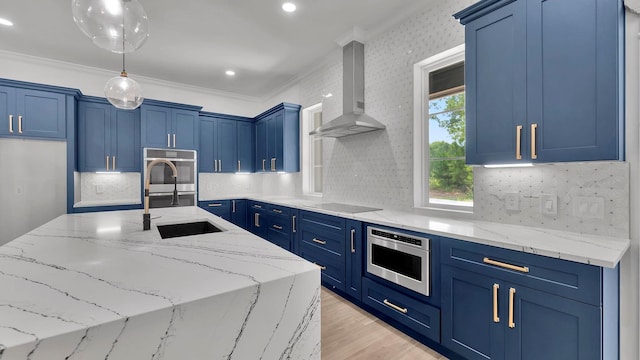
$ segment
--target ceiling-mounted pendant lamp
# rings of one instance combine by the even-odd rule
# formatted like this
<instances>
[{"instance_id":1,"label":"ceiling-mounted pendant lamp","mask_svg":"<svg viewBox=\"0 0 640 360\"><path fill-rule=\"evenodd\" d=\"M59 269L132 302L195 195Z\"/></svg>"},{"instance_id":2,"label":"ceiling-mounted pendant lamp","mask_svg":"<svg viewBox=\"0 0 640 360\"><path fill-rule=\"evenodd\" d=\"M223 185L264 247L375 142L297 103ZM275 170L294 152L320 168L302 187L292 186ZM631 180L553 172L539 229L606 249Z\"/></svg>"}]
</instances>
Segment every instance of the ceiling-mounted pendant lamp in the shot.
<instances>
[{"instance_id":1,"label":"ceiling-mounted pendant lamp","mask_svg":"<svg viewBox=\"0 0 640 360\"><path fill-rule=\"evenodd\" d=\"M117 108L121 109L132 110L138 108L142 103L144 99L142 96L142 90L139 84L134 80L128 77L125 68L125 55L123 52L123 69L120 76L114 77L109 80L108 81L105 86L105 96L110 103Z\"/></svg>"},{"instance_id":2,"label":"ceiling-mounted pendant lamp","mask_svg":"<svg viewBox=\"0 0 640 360\"><path fill-rule=\"evenodd\" d=\"M145 42L149 35L148 19L145 10L137 0L72 0L72 12L74 20L83 33L87 36L99 47L115 53L132 52L141 47ZM122 39L126 39L123 46Z\"/></svg>"}]
</instances>

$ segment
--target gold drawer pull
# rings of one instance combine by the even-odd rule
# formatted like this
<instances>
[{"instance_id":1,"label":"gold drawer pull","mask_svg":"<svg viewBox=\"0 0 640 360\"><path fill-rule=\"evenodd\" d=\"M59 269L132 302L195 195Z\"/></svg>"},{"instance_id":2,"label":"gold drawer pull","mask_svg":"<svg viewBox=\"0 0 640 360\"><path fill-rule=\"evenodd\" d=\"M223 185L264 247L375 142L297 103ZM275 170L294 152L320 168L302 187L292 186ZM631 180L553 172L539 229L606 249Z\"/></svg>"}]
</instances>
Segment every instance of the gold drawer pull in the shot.
<instances>
[{"instance_id":1,"label":"gold drawer pull","mask_svg":"<svg viewBox=\"0 0 640 360\"><path fill-rule=\"evenodd\" d=\"M282 210L276 209L271 210L276 213L281 214L282 212Z\"/></svg>"},{"instance_id":2,"label":"gold drawer pull","mask_svg":"<svg viewBox=\"0 0 640 360\"><path fill-rule=\"evenodd\" d=\"M531 124L531 158L533 159L537 159L536 146L536 134L537 124Z\"/></svg>"},{"instance_id":3,"label":"gold drawer pull","mask_svg":"<svg viewBox=\"0 0 640 360\"><path fill-rule=\"evenodd\" d=\"M23 117L24 116L20 115L18 117L18 133L22 134L23 133L22 128L22 123Z\"/></svg>"},{"instance_id":4,"label":"gold drawer pull","mask_svg":"<svg viewBox=\"0 0 640 360\"><path fill-rule=\"evenodd\" d=\"M383 303L389 307L393 308L393 309L405 314L408 312L407 308L403 308L396 305L390 302L386 299L385 300L384 298Z\"/></svg>"},{"instance_id":5,"label":"gold drawer pull","mask_svg":"<svg viewBox=\"0 0 640 360\"><path fill-rule=\"evenodd\" d=\"M527 273L529 272L529 267L526 267L518 266L506 263L493 260L488 258L489 257L484 257L483 262L492 265L516 271Z\"/></svg>"},{"instance_id":6,"label":"gold drawer pull","mask_svg":"<svg viewBox=\"0 0 640 360\"><path fill-rule=\"evenodd\" d=\"M210 207L220 207L223 205L220 203L213 203L208 205Z\"/></svg>"},{"instance_id":7,"label":"gold drawer pull","mask_svg":"<svg viewBox=\"0 0 640 360\"><path fill-rule=\"evenodd\" d=\"M273 229L274 228L278 230L282 230L284 228L281 226L277 225L273 225Z\"/></svg>"},{"instance_id":8,"label":"gold drawer pull","mask_svg":"<svg viewBox=\"0 0 640 360\"><path fill-rule=\"evenodd\" d=\"M522 159L521 150L521 134L523 126L522 125L518 125L517 127L516 125L516 158L517 160L521 160Z\"/></svg>"},{"instance_id":9,"label":"gold drawer pull","mask_svg":"<svg viewBox=\"0 0 640 360\"><path fill-rule=\"evenodd\" d=\"M326 243L326 241L320 240L315 238L314 237L312 241L322 245L325 245Z\"/></svg>"},{"instance_id":10,"label":"gold drawer pull","mask_svg":"<svg viewBox=\"0 0 640 360\"><path fill-rule=\"evenodd\" d=\"M326 270L326 266L324 266L320 265L315 262L313 263L320 268L322 270Z\"/></svg>"},{"instance_id":11,"label":"gold drawer pull","mask_svg":"<svg viewBox=\"0 0 640 360\"><path fill-rule=\"evenodd\" d=\"M498 296L499 284L494 284L493 287L493 320L495 323L499 323L500 321L498 314Z\"/></svg>"},{"instance_id":12,"label":"gold drawer pull","mask_svg":"<svg viewBox=\"0 0 640 360\"><path fill-rule=\"evenodd\" d=\"M509 325L508 323L509 328L515 328L514 315L514 299L516 291L514 288L510 288L509 293Z\"/></svg>"},{"instance_id":13,"label":"gold drawer pull","mask_svg":"<svg viewBox=\"0 0 640 360\"><path fill-rule=\"evenodd\" d=\"M13 128L13 115L10 114L9 117L9 133L14 133Z\"/></svg>"}]
</instances>

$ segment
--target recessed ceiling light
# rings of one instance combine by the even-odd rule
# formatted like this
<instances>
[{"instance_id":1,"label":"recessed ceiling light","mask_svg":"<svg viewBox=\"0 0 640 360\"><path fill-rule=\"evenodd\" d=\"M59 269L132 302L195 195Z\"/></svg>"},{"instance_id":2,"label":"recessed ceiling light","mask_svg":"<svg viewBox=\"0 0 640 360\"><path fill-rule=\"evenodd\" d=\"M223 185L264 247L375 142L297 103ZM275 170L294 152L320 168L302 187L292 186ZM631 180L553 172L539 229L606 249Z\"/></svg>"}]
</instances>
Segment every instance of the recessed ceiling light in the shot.
<instances>
[{"instance_id":1,"label":"recessed ceiling light","mask_svg":"<svg viewBox=\"0 0 640 360\"><path fill-rule=\"evenodd\" d=\"M6 19L2 18L0 18L0 25L11 26L15 25L10 21Z\"/></svg>"},{"instance_id":2,"label":"recessed ceiling light","mask_svg":"<svg viewBox=\"0 0 640 360\"><path fill-rule=\"evenodd\" d=\"M296 9L296 5L290 2L287 2L282 5L282 9L286 12L294 12Z\"/></svg>"},{"instance_id":3,"label":"recessed ceiling light","mask_svg":"<svg viewBox=\"0 0 640 360\"><path fill-rule=\"evenodd\" d=\"M233 76L235 75L235 71L231 70L227 70L226 72L225 70L225 74L229 76Z\"/></svg>"}]
</instances>

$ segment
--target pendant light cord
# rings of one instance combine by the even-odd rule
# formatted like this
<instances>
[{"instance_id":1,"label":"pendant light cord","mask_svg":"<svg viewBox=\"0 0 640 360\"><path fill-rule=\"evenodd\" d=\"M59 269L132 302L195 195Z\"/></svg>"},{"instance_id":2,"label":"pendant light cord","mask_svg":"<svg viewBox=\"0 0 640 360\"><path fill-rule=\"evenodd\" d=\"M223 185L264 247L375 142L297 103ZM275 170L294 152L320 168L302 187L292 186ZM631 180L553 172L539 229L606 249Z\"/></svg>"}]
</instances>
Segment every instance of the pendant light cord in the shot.
<instances>
[{"instance_id":1,"label":"pendant light cord","mask_svg":"<svg viewBox=\"0 0 640 360\"><path fill-rule=\"evenodd\" d=\"M123 57L122 64L123 68L122 73L126 75L125 64L125 18L124 20L125 12L125 5L124 0L122 2L122 33L123 31L122 38L122 48L123 52L122 53Z\"/></svg>"}]
</instances>

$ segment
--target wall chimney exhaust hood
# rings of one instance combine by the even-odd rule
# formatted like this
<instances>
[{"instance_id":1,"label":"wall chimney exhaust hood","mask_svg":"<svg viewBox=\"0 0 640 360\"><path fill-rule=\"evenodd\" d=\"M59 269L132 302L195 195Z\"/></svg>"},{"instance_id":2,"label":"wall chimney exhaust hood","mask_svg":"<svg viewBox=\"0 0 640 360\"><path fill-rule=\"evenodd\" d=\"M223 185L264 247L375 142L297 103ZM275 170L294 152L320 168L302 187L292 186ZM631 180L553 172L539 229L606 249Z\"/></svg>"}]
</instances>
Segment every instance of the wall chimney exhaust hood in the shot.
<instances>
[{"instance_id":1,"label":"wall chimney exhaust hood","mask_svg":"<svg viewBox=\"0 0 640 360\"><path fill-rule=\"evenodd\" d=\"M310 132L310 135L314 135L322 137L333 137L337 138L362 133L386 129L385 125L372 118L364 113L364 45L356 40L350 42L343 47L343 115L321 126Z\"/></svg>"}]
</instances>

